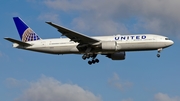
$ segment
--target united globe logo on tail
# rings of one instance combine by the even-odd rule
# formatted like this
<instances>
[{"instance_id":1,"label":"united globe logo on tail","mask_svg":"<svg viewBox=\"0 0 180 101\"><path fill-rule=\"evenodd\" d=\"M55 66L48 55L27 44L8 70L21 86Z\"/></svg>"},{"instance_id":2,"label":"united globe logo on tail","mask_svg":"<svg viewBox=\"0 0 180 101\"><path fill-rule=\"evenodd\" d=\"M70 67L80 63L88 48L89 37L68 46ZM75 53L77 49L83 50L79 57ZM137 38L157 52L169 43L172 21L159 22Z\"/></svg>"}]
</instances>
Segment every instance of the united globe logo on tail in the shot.
<instances>
[{"instance_id":1,"label":"united globe logo on tail","mask_svg":"<svg viewBox=\"0 0 180 101\"><path fill-rule=\"evenodd\" d=\"M15 23L17 29L20 37L23 42L25 42L38 40L42 39L29 27L28 26L24 21L23 23L23 19L22 21L19 17L13 17L13 19Z\"/></svg>"},{"instance_id":2,"label":"united globe logo on tail","mask_svg":"<svg viewBox=\"0 0 180 101\"><path fill-rule=\"evenodd\" d=\"M36 34L31 28L27 28L24 32L22 36L22 41L24 42L31 41L40 40L40 37L36 35Z\"/></svg>"}]
</instances>

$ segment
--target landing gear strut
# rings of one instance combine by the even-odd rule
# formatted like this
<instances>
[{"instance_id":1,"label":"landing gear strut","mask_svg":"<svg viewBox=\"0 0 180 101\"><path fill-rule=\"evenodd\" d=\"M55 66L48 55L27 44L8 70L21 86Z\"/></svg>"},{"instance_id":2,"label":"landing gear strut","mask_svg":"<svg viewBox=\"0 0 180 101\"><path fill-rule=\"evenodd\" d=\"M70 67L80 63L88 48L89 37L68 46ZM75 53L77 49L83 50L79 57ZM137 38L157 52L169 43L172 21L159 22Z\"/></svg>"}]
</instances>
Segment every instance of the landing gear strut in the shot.
<instances>
[{"instance_id":1,"label":"landing gear strut","mask_svg":"<svg viewBox=\"0 0 180 101\"><path fill-rule=\"evenodd\" d=\"M86 52L85 50L85 54L83 54L82 59L85 60L91 58L93 59L91 60L89 60L88 63L89 65L97 63L99 63L99 61L100 60L96 59L97 54L91 53L92 48L91 47L87 47Z\"/></svg>"},{"instance_id":2,"label":"landing gear strut","mask_svg":"<svg viewBox=\"0 0 180 101\"><path fill-rule=\"evenodd\" d=\"M158 51L157 57L159 58L160 57L160 53L162 50L162 48L159 48Z\"/></svg>"},{"instance_id":3,"label":"landing gear strut","mask_svg":"<svg viewBox=\"0 0 180 101\"><path fill-rule=\"evenodd\" d=\"M84 54L82 57L83 61L84 60L88 59L93 56L90 54Z\"/></svg>"},{"instance_id":4,"label":"landing gear strut","mask_svg":"<svg viewBox=\"0 0 180 101\"><path fill-rule=\"evenodd\" d=\"M86 60L86 55L85 53L82 57L83 60Z\"/></svg>"}]
</instances>

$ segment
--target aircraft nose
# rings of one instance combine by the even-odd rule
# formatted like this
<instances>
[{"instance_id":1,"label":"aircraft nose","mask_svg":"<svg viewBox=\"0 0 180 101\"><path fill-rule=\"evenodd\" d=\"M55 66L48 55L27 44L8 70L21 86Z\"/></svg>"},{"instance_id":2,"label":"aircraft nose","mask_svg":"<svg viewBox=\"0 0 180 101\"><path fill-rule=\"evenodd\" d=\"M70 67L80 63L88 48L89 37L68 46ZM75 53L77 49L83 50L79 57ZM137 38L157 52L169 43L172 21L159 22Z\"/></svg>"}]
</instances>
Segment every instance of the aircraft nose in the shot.
<instances>
[{"instance_id":1,"label":"aircraft nose","mask_svg":"<svg viewBox=\"0 0 180 101\"><path fill-rule=\"evenodd\" d=\"M171 40L170 43L172 45L175 43Z\"/></svg>"},{"instance_id":2,"label":"aircraft nose","mask_svg":"<svg viewBox=\"0 0 180 101\"><path fill-rule=\"evenodd\" d=\"M175 43L171 40L169 40L168 45L169 46L173 45Z\"/></svg>"}]
</instances>

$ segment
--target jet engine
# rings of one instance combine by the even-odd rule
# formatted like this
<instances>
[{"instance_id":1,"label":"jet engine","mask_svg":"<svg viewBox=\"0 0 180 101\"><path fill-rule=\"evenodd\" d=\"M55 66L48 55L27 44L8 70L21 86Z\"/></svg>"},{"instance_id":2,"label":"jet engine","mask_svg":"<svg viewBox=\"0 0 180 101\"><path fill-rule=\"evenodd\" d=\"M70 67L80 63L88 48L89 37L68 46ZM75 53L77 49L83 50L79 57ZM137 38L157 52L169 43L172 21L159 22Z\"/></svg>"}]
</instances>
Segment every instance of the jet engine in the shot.
<instances>
[{"instance_id":1,"label":"jet engine","mask_svg":"<svg viewBox=\"0 0 180 101\"><path fill-rule=\"evenodd\" d=\"M120 50L120 46L118 45L116 41L105 41L101 43L102 50L109 51L116 51Z\"/></svg>"},{"instance_id":2,"label":"jet engine","mask_svg":"<svg viewBox=\"0 0 180 101\"><path fill-rule=\"evenodd\" d=\"M107 57L112 59L113 60L124 60L125 58L125 54L126 56L125 52L116 52L118 53L108 54L107 53Z\"/></svg>"}]
</instances>

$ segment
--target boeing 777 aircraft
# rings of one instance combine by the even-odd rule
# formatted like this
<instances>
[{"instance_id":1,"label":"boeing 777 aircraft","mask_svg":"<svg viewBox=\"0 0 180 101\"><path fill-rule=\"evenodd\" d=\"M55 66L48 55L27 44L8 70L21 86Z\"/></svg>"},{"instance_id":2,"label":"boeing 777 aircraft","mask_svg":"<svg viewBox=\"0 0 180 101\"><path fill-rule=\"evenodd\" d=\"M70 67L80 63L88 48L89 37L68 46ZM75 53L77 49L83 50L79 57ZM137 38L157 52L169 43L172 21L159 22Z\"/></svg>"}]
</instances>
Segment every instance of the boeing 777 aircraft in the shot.
<instances>
[{"instance_id":1,"label":"boeing 777 aircraft","mask_svg":"<svg viewBox=\"0 0 180 101\"><path fill-rule=\"evenodd\" d=\"M55 28L63 35L67 37L67 38L44 39L42 39L29 27L18 17L13 17L13 19L21 39L21 41L11 38L6 37L5 39L13 43L13 47L21 49L33 51L46 53L53 54L82 54L82 59L84 60L89 59L88 64L94 64L99 62L99 60L95 57L99 54L104 55L109 58L113 60L124 60L125 58L126 52L131 51L139 51L154 50L158 50L157 57L160 57L160 53L163 49L173 45L174 42L167 37L159 35L151 34L126 35L103 36L90 37L80 33L71 30L53 23L51 22L45 22Z\"/></svg>"}]
</instances>

